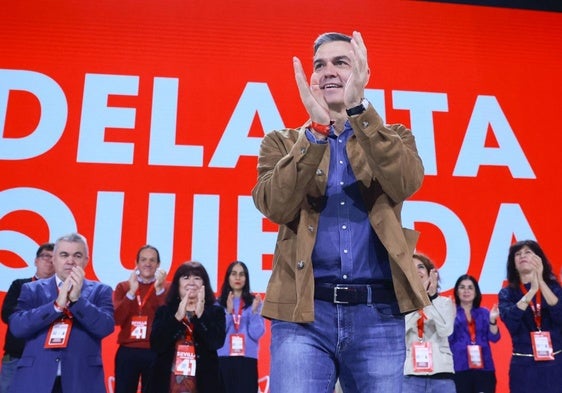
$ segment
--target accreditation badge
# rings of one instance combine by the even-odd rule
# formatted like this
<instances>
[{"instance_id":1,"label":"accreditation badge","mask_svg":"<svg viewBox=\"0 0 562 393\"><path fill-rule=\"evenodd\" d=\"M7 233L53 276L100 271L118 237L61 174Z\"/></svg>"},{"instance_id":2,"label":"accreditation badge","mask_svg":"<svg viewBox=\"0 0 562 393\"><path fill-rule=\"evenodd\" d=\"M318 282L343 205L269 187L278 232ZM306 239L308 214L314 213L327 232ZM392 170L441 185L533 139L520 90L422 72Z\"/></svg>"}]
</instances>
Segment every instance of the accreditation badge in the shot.
<instances>
[{"instance_id":1,"label":"accreditation badge","mask_svg":"<svg viewBox=\"0 0 562 393\"><path fill-rule=\"evenodd\" d=\"M72 326L72 319L63 319L52 323L47 334L45 343L44 348L48 349L61 348L66 348L68 343L69 338Z\"/></svg>"},{"instance_id":2,"label":"accreditation badge","mask_svg":"<svg viewBox=\"0 0 562 393\"><path fill-rule=\"evenodd\" d=\"M414 372L433 372L432 353L432 348L430 342L414 342L412 345L412 352L414 368Z\"/></svg>"},{"instance_id":3,"label":"accreditation badge","mask_svg":"<svg viewBox=\"0 0 562 393\"><path fill-rule=\"evenodd\" d=\"M176 355L174 366L174 371L173 369L175 375L192 376L196 376L196 362L195 347L191 344L182 344L177 346Z\"/></svg>"},{"instance_id":4,"label":"accreditation badge","mask_svg":"<svg viewBox=\"0 0 562 393\"><path fill-rule=\"evenodd\" d=\"M550 333L547 331L534 331L530 333L533 352L534 358L537 361L547 361L554 360L553 350L551 340Z\"/></svg>"},{"instance_id":5,"label":"accreditation badge","mask_svg":"<svg viewBox=\"0 0 562 393\"><path fill-rule=\"evenodd\" d=\"M468 364L470 369L481 369L484 367L482 353L482 349L480 345L467 345Z\"/></svg>"},{"instance_id":6,"label":"accreditation badge","mask_svg":"<svg viewBox=\"0 0 562 393\"><path fill-rule=\"evenodd\" d=\"M131 320L131 329L130 338L140 340L146 339L147 333L148 320L148 316L141 315L137 316L133 316Z\"/></svg>"},{"instance_id":7,"label":"accreditation badge","mask_svg":"<svg viewBox=\"0 0 562 393\"><path fill-rule=\"evenodd\" d=\"M232 334L230 337L230 356L245 356L245 335L241 333L236 333L238 334Z\"/></svg>"}]
</instances>

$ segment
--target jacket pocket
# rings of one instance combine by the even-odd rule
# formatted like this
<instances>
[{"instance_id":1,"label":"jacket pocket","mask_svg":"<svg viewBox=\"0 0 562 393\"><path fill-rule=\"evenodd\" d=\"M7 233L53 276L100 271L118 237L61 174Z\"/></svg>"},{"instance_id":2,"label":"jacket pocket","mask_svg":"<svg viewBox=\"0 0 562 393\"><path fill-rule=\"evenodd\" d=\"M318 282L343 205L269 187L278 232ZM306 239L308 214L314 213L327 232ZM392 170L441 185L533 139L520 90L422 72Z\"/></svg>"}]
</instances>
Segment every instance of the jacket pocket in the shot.
<instances>
[{"instance_id":1,"label":"jacket pocket","mask_svg":"<svg viewBox=\"0 0 562 393\"><path fill-rule=\"evenodd\" d=\"M25 367L32 367L34 363L35 359L35 357L25 356L20 359L17 365L18 368Z\"/></svg>"}]
</instances>

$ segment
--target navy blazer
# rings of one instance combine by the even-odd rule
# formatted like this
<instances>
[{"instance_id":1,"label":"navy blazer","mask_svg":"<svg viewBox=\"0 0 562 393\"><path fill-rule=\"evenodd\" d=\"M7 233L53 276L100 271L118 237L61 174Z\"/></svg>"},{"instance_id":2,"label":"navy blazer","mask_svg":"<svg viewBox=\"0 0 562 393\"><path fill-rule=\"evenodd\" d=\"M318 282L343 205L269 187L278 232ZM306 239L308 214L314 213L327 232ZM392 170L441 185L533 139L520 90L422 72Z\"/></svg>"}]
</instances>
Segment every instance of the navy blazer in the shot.
<instances>
[{"instance_id":1,"label":"navy blazer","mask_svg":"<svg viewBox=\"0 0 562 393\"><path fill-rule=\"evenodd\" d=\"M114 331L114 319L112 299L112 289L107 285L85 279L79 300L69 307L73 317L73 324L67 347L58 349L44 349L45 341L52 322L60 318L62 314L53 307L58 294L55 276L28 283L23 286L15 312L10 317L9 327L14 336L26 339L26 344L10 389L10 393L51 393L59 364L61 365L61 381L64 392L99 393L106 393L100 341Z\"/></svg>"}]
</instances>

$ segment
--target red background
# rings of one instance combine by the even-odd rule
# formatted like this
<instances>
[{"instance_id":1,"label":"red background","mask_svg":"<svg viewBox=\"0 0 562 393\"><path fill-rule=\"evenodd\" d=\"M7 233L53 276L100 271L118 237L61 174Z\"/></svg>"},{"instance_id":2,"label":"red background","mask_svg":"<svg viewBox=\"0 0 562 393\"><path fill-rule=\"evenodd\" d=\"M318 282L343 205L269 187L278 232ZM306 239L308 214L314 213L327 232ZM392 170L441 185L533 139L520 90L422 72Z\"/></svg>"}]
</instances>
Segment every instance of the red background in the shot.
<instances>
[{"instance_id":1,"label":"red background","mask_svg":"<svg viewBox=\"0 0 562 393\"><path fill-rule=\"evenodd\" d=\"M237 258L238 197L249 196L256 179L256 156L241 157L234 168L213 168L208 165L248 82L266 83L286 126L299 126L307 117L299 100L292 69L292 56L300 57L309 73L313 40L324 31L361 32L367 44L372 75L368 87L385 91L387 121L412 125L409 111L392 109L393 90L447 93L448 111L433 113L438 174L426 176L423 187L411 200L436 202L455 212L465 226L470 242L470 273L479 278L500 203L519 203L536 237L558 271L562 256L558 234L561 188L559 181L560 114L562 14L486 7L389 0L365 1L287 0L279 2L174 0L32 1L4 3L0 17L0 69L33 70L54 79L66 94L68 117L63 136L53 148L37 157L21 160L0 159L0 192L21 186L46 190L62 199L73 212L79 229L92 243L97 191L125 191L121 260L131 269L138 246L146 242L148 193L157 191L176 194L176 215L172 267L191 258L192 204L194 194L220 195L218 269L220 280L228 262ZM134 163L129 165L77 163L77 152L85 74L135 75L140 78L137 96L112 96L107 105L136 108L135 130L107 129L105 141L134 143ZM452 176L477 96L496 96L537 178L516 180L505 166L482 166L475 177ZM176 143L204 146L203 167L149 166L148 152L153 80L157 77L179 78ZM21 138L32 133L43 113L33 94L11 90L2 137ZM22 232L40 244L61 234L53 234L40 216L26 210L0 216L0 231ZM423 232L417 248L438 261L446 259L446 243L438 227L420 222L415 228ZM493 346L500 392L505 391L510 349L509 334L500 322L502 341ZM106 377L112 376L116 334L104 339ZM22 267L30 262L8 249L0 251L0 262L9 267ZM261 341L260 376L269 375L269 334ZM268 131L256 115L248 136L259 137ZM486 294L484 304L489 307L496 301L496 294ZM264 256L262 269L270 269L269 255ZM88 277L94 279L93 259L88 267ZM485 144L493 146L495 142L491 132ZM5 327L2 323L0 333L3 339ZM264 231L275 229L265 224Z\"/></svg>"}]
</instances>

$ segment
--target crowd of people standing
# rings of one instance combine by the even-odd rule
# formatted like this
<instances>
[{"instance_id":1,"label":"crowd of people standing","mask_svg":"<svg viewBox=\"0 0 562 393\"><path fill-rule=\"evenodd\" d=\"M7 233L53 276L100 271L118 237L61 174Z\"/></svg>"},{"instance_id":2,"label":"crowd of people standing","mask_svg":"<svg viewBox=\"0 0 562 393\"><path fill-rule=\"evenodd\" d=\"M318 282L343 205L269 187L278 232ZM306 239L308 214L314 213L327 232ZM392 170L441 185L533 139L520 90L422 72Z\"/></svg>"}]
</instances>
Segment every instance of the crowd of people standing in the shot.
<instances>
[{"instance_id":1,"label":"crowd of people standing","mask_svg":"<svg viewBox=\"0 0 562 393\"><path fill-rule=\"evenodd\" d=\"M32 278L15 280L6 295L2 309L3 320L11 325L6 334L0 379L2 392L23 392L38 383L45 384L43 389L34 387L35 391L56 392L72 392L78 385L83 392L105 392L100 347L101 340L113 331L114 325L120 328L117 338L118 346L115 356L115 393L159 392L258 392L258 364L259 342L265 331L261 296L250 291L250 273L244 261L234 261L227 266L220 291L214 294L205 266L190 260L177 266L170 283L166 272L160 269L160 256L156 247L145 245L138 250L135 268L126 281L118 283L114 291L105 285L84 279L84 268L88 258L86 238L78 234L69 234L52 243L41 244L36 253L36 273ZM412 261L431 304L405 315L405 360L403 364L402 392L495 392L497 382L491 344L500 341L499 319L503 322L511 337L513 347L508 378L510 392L523 392L541 385L556 390L555 383L560 367L562 312L559 300L562 289L543 250L535 240L525 240L513 244L509 250L506 267L507 284L499 293L499 303L488 309L481 305L482 295L476 278L468 274L460 275L453 288L453 298L441 295L438 271L433 261L423 254L413 254ZM345 391L338 379L336 391Z\"/></svg>"}]
</instances>

